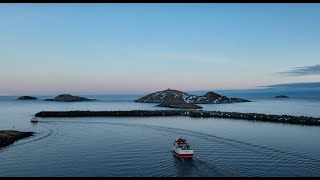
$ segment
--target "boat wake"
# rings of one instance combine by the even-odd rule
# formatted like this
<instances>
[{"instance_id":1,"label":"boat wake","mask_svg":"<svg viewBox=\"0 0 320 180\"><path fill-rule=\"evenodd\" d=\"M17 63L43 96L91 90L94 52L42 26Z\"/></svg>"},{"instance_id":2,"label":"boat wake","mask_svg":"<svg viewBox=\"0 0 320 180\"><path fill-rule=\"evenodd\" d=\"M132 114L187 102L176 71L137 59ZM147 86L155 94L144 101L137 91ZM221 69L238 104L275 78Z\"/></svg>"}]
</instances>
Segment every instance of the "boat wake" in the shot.
<instances>
[{"instance_id":1,"label":"boat wake","mask_svg":"<svg viewBox=\"0 0 320 180\"><path fill-rule=\"evenodd\" d=\"M180 160L176 163L178 167L185 168L189 168L188 164L199 171L194 173L201 176L206 176L211 173L216 173L212 176L270 176L310 176L307 174L313 174L316 172L320 172L320 159L311 156L307 154L296 152L292 150L284 150L277 148L269 147L222 137L211 134L208 134L184 129L152 125L129 123L116 122L86 121L87 122L70 120L55 121L49 120L47 121L41 121L41 123L64 123L68 124L72 123L81 124L86 124L90 123L111 125L133 127L153 129L170 133L175 137L179 134L183 134L184 136L188 136L188 139L192 139L195 152L193 161ZM29 142L37 141L44 138L52 134L52 129L49 129L48 135Z\"/></svg>"}]
</instances>

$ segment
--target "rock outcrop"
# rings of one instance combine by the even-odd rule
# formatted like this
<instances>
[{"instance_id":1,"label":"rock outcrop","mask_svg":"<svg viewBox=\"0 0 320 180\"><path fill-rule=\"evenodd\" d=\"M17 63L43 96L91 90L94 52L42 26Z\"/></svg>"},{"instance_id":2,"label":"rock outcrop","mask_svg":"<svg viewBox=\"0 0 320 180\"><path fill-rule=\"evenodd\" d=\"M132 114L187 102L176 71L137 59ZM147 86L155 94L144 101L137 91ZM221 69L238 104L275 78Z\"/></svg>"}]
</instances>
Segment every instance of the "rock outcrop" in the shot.
<instances>
[{"instance_id":1,"label":"rock outcrop","mask_svg":"<svg viewBox=\"0 0 320 180\"><path fill-rule=\"evenodd\" d=\"M44 101L51 101L66 102L72 102L87 101L92 101L96 99L90 99L78 96L73 96L69 94L62 94L57 96L53 99L47 99Z\"/></svg>"},{"instance_id":2,"label":"rock outcrop","mask_svg":"<svg viewBox=\"0 0 320 180\"><path fill-rule=\"evenodd\" d=\"M275 98L290 98L288 96L282 95L278 95L280 96L275 96Z\"/></svg>"},{"instance_id":3,"label":"rock outcrop","mask_svg":"<svg viewBox=\"0 0 320 180\"><path fill-rule=\"evenodd\" d=\"M188 109L200 109L203 107L194 104L188 103L168 103L164 102L156 106L163 107L175 108Z\"/></svg>"},{"instance_id":4,"label":"rock outcrop","mask_svg":"<svg viewBox=\"0 0 320 180\"><path fill-rule=\"evenodd\" d=\"M216 104L226 103L243 102L250 102L249 100L237 98L231 98L224 96L218 94L213 92L208 92L202 96L191 95L181 91L171 89L167 89L167 90L155 92L145 96L139 99L135 100L135 102L154 103L164 103L162 102L169 103L181 103L202 104L207 104L211 103Z\"/></svg>"},{"instance_id":5,"label":"rock outcrop","mask_svg":"<svg viewBox=\"0 0 320 180\"><path fill-rule=\"evenodd\" d=\"M36 97L28 96L22 96L17 99L18 100L36 100L37 98Z\"/></svg>"},{"instance_id":6,"label":"rock outcrop","mask_svg":"<svg viewBox=\"0 0 320 180\"><path fill-rule=\"evenodd\" d=\"M24 132L9 130L1 130L0 133L0 148L6 146L7 146L14 143L16 141L20 139L28 137L33 135L33 132Z\"/></svg>"}]
</instances>

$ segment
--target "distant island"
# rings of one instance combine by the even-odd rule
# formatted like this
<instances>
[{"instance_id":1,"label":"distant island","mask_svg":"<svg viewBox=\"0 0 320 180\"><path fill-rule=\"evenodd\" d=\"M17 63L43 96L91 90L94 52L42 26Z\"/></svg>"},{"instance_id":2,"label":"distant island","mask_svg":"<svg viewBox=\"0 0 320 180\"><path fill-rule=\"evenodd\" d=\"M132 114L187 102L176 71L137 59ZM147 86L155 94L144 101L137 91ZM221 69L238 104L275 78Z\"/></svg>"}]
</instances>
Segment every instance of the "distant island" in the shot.
<instances>
[{"instance_id":1,"label":"distant island","mask_svg":"<svg viewBox=\"0 0 320 180\"><path fill-rule=\"evenodd\" d=\"M33 132L24 132L9 130L1 130L0 133L0 148L3 147L7 146L14 143L16 141L20 139L28 137L33 135Z\"/></svg>"},{"instance_id":2,"label":"distant island","mask_svg":"<svg viewBox=\"0 0 320 180\"><path fill-rule=\"evenodd\" d=\"M36 100L37 98L36 97L28 96L22 96L17 99L18 100Z\"/></svg>"},{"instance_id":3,"label":"distant island","mask_svg":"<svg viewBox=\"0 0 320 180\"><path fill-rule=\"evenodd\" d=\"M165 103L165 105L172 103L173 105L176 104L218 104L227 103L246 102L252 102L250 101L245 99L235 98L231 98L224 96L221 95L214 92L208 92L205 94L201 96L191 95L187 93L177 90L172 89L168 89L166 90L160 91L153 93L147 95L136 100L134 101L136 102L149 103ZM182 105L185 106L187 105Z\"/></svg>"},{"instance_id":4,"label":"distant island","mask_svg":"<svg viewBox=\"0 0 320 180\"><path fill-rule=\"evenodd\" d=\"M45 99L45 101L50 101L65 102L74 102L89 101L93 101L96 99L90 99L78 96L73 96L70 94L62 94L57 96L53 99Z\"/></svg>"},{"instance_id":5,"label":"distant island","mask_svg":"<svg viewBox=\"0 0 320 180\"><path fill-rule=\"evenodd\" d=\"M290 98L288 96L282 95L278 95L280 96L275 96L275 98Z\"/></svg>"}]
</instances>

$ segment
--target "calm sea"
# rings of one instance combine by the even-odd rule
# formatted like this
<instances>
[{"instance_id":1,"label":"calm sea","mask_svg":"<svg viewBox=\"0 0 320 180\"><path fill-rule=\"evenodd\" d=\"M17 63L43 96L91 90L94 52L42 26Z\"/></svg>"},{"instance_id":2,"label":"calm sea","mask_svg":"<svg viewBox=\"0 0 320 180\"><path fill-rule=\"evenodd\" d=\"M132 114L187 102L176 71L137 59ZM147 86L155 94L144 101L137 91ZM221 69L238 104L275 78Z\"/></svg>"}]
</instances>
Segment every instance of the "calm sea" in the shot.
<instances>
[{"instance_id":1,"label":"calm sea","mask_svg":"<svg viewBox=\"0 0 320 180\"><path fill-rule=\"evenodd\" d=\"M95 98L99 101L89 102L76 102L68 103L43 101L43 99L52 97L41 97L37 100L31 101L19 101L14 97L0 97L0 130L10 129L36 132L34 136L20 140L10 146L0 149L0 176L320 176L320 127L266 122L212 118L168 117L117 117L63 118L38 118L40 122L36 124L31 124L30 120L36 112L48 110L140 110L168 109L147 103L136 103L132 101L142 96L84 96L90 98ZM273 114L302 115L307 116L320 117L320 99L310 98L275 99L271 97L249 98L253 102L215 105L214 104L202 105L205 110L212 110L242 112L251 112ZM175 157L171 152L174 139L181 136L186 137L194 151L194 160L183 160Z\"/></svg>"}]
</instances>

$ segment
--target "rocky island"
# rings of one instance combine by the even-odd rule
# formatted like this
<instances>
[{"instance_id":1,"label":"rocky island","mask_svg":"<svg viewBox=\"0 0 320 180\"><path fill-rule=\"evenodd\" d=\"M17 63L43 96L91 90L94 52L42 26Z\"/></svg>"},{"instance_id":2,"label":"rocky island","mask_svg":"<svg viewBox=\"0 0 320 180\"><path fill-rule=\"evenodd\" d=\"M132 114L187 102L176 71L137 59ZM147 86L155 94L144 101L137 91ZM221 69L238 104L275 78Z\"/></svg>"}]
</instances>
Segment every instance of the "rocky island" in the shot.
<instances>
[{"instance_id":1,"label":"rocky island","mask_svg":"<svg viewBox=\"0 0 320 180\"><path fill-rule=\"evenodd\" d=\"M14 143L16 141L20 139L28 137L33 135L33 132L24 132L9 130L1 130L0 133L0 148L3 147L7 146Z\"/></svg>"},{"instance_id":2,"label":"rocky island","mask_svg":"<svg viewBox=\"0 0 320 180\"><path fill-rule=\"evenodd\" d=\"M37 98L36 97L28 96L22 96L17 99L18 100L36 100Z\"/></svg>"},{"instance_id":3,"label":"rocky island","mask_svg":"<svg viewBox=\"0 0 320 180\"><path fill-rule=\"evenodd\" d=\"M201 96L191 95L187 93L177 90L171 89L167 89L167 90L155 92L156 93L152 93L140 98L140 99L135 100L135 102L150 103L180 103L201 104L211 104L209 103L216 104L228 103L243 102L250 102L249 100L237 98L231 98L212 92L208 92L205 94Z\"/></svg>"},{"instance_id":4,"label":"rocky island","mask_svg":"<svg viewBox=\"0 0 320 180\"><path fill-rule=\"evenodd\" d=\"M88 101L93 101L96 99L90 99L78 96L73 96L69 94L62 94L57 96L53 99L47 99L44 101L50 101L65 102L73 102Z\"/></svg>"},{"instance_id":5,"label":"rocky island","mask_svg":"<svg viewBox=\"0 0 320 180\"><path fill-rule=\"evenodd\" d=\"M288 96L282 95L278 95L280 96L275 96L275 98L290 98Z\"/></svg>"}]
</instances>

